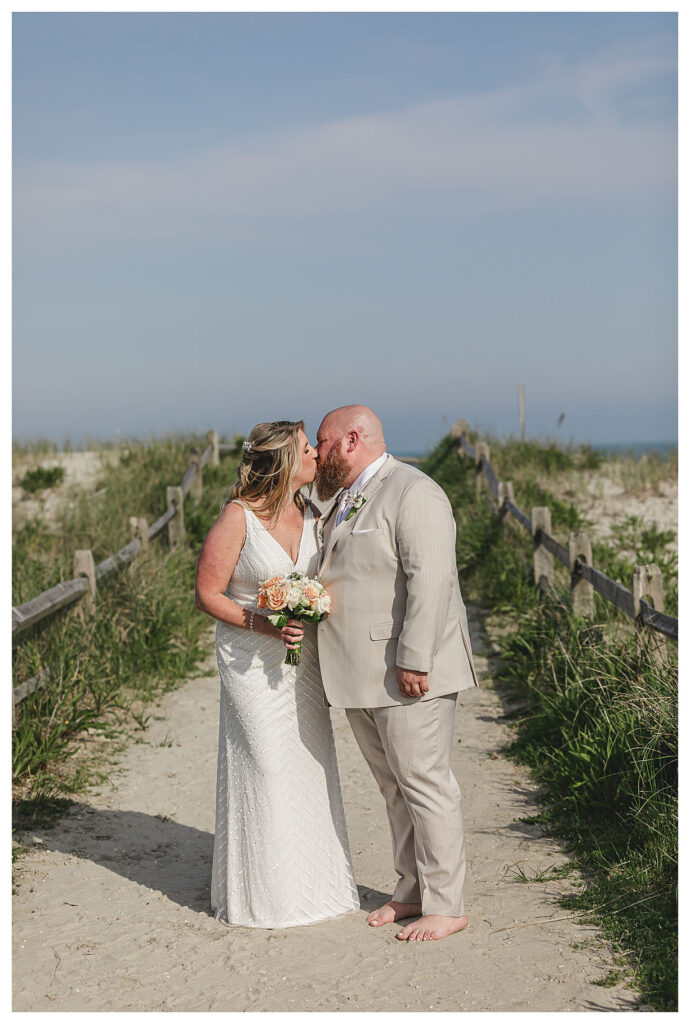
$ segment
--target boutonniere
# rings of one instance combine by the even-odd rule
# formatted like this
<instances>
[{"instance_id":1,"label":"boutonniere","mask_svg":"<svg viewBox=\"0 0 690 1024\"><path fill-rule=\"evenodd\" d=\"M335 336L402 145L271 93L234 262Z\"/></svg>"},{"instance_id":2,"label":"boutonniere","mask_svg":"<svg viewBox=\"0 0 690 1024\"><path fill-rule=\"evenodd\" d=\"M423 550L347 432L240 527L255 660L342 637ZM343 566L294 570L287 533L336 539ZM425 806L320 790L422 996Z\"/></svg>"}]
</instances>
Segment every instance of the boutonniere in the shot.
<instances>
[{"instance_id":1,"label":"boutonniere","mask_svg":"<svg viewBox=\"0 0 690 1024\"><path fill-rule=\"evenodd\" d=\"M367 500L359 490L354 496L352 502L352 506L351 508L345 517L346 522L355 515Z\"/></svg>"}]
</instances>

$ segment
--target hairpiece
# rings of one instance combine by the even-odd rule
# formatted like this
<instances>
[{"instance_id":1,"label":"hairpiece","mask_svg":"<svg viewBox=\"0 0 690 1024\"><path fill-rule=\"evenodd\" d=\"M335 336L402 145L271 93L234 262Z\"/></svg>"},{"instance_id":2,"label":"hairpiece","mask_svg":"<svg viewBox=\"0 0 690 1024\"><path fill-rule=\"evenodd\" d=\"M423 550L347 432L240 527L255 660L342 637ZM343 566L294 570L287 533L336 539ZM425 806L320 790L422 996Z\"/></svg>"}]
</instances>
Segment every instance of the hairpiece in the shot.
<instances>
[{"instance_id":1,"label":"hairpiece","mask_svg":"<svg viewBox=\"0 0 690 1024\"><path fill-rule=\"evenodd\" d=\"M245 440L242 444L242 449L244 453L249 452L251 451L253 447L253 443L249 441Z\"/></svg>"}]
</instances>

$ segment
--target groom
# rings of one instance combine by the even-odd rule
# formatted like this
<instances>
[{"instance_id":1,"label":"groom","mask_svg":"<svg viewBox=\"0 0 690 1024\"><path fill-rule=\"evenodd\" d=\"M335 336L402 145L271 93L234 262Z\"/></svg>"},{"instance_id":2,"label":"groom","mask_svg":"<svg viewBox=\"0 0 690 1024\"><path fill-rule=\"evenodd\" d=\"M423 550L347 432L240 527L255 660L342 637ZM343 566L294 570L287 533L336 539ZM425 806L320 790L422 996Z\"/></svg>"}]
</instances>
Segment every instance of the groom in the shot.
<instances>
[{"instance_id":1,"label":"groom","mask_svg":"<svg viewBox=\"0 0 690 1024\"><path fill-rule=\"evenodd\" d=\"M400 940L441 939L467 926L463 898L465 858L461 793L450 766L457 692L478 684L472 662L466 613L459 588L455 555L455 523L450 505L442 489L422 472L387 455L381 422L369 408L352 404L327 413L317 432L317 492L320 499L338 498L325 507L318 526L322 554L319 574L332 598L332 614L318 626L318 650L325 694L331 706L345 708L353 733L385 799L393 842L394 866L399 877L392 900L367 917L372 927L423 915L396 933Z\"/></svg>"}]
</instances>

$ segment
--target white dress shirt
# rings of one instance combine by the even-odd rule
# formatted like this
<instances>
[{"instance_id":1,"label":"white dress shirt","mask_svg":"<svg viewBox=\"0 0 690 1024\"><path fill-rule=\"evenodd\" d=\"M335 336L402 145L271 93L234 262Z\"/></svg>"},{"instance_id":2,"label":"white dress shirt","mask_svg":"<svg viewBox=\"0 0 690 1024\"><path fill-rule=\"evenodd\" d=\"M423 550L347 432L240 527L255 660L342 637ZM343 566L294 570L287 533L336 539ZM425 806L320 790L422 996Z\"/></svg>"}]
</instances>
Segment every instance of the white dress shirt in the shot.
<instances>
[{"instance_id":1,"label":"white dress shirt","mask_svg":"<svg viewBox=\"0 0 690 1024\"><path fill-rule=\"evenodd\" d=\"M357 492L363 490L366 485L384 464L388 457L388 453L384 451L384 454L368 465L359 475L352 485L347 490L343 491L339 498L339 505L335 525L336 528L344 520L352 506L352 502Z\"/></svg>"}]
</instances>

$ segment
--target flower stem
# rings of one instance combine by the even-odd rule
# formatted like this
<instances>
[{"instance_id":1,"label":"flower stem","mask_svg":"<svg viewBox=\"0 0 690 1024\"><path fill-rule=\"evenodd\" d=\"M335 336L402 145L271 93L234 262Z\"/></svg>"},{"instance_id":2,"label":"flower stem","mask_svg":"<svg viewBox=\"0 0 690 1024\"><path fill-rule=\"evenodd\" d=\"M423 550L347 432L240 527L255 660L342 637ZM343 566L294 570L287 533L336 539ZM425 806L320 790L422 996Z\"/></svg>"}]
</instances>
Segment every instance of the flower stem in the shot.
<instances>
[{"instance_id":1,"label":"flower stem","mask_svg":"<svg viewBox=\"0 0 690 1024\"><path fill-rule=\"evenodd\" d=\"M295 650L288 650L285 662L285 664L296 666L300 664L300 659L302 644L300 643Z\"/></svg>"}]
</instances>

